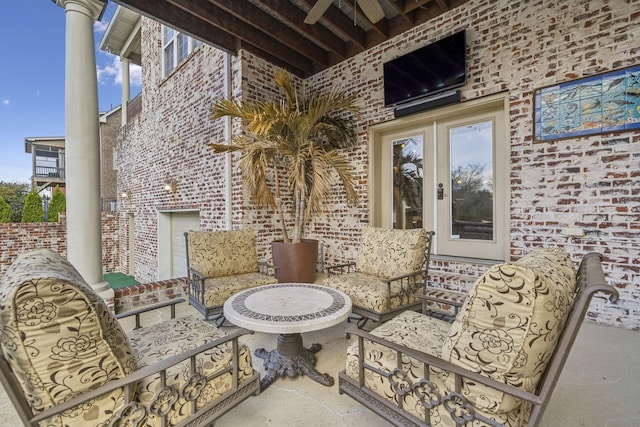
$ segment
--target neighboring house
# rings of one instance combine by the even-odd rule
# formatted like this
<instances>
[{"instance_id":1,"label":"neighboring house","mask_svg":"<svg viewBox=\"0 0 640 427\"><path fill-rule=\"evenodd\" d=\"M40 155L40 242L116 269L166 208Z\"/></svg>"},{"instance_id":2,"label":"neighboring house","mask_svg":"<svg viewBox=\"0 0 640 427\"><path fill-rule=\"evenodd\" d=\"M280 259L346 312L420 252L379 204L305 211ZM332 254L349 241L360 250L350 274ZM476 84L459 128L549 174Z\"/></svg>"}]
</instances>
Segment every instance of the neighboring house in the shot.
<instances>
[{"instance_id":1,"label":"neighboring house","mask_svg":"<svg viewBox=\"0 0 640 427\"><path fill-rule=\"evenodd\" d=\"M25 152L32 154L32 188L37 190L39 193L52 187L58 186L62 189L66 188L65 179L65 141L64 137L27 137L24 139L25 147Z\"/></svg>"},{"instance_id":2,"label":"neighboring house","mask_svg":"<svg viewBox=\"0 0 640 427\"><path fill-rule=\"evenodd\" d=\"M62 192L66 193L65 137L25 137L25 153L32 153L32 188L50 198L54 187L59 186ZM101 194L102 210L108 212L117 211L117 176L116 161L114 149L121 126L121 107L119 106L110 111L100 114L100 146L101 184L100 188Z\"/></svg>"},{"instance_id":3,"label":"neighboring house","mask_svg":"<svg viewBox=\"0 0 640 427\"><path fill-rule=\"evenodd\" d=\"M357 123L358 145L350 157L359 178L360 203L350 208L338 191L327 212L309 226L309 236L323 241L326 265L355 259L361 228L367 224L386 227L402 224L436 230L430 278L451 288L468 289L473 279L491 263L513 260L538 247L563 246L577 260L589 250L605 253L608 280L620 289L621 297L616 306L597 300L592 304L590 318L604 324L640 329L640 260L638 214L640 210L639 131L634 130L533 144L533 94L535 89L640 63L633 23L640 13L640 4L627 2L578 2L560 0L551 3L472 0L317 72L295 79L307 91L337 86L358 96L362 105L362 119ZM212 154L206 143L226 141L235 129L230 122L209 120L209 105L223 95L258 101L278 94L271 78L277 67L287 65L275 58L272 63L243 48L235 57L144 16L127 24L130 34L119 34L119 40L138 40L132 51L139 51L142 74L141 112L124 125L117 145L122 270L134 271L139 282L185 276L182 231L192 228L211 229L249 227L255 228L262 259L271 257L267 245L276 236L276 218L269 210L257 209L245 197L241 176L228 156ZM460 88L462 102L400 115L384 102L383 63L463 29L467 30L467 83ZM456 221L456 183L463 184L458 161L471 152L467 141L477 141L482 153L464 161L491 172L491 179L482 178L482 191L492 192L480 201L493 207L491 231ZM394 200L393 164L397 156L410 156L418 152L424 169L421 184L423 205L398 209ZM111 38L108 31L100 46Z\"/></svg>"},{"instance_id":4,"label":"neighboring house","mask_svg":"<svg viewBox=\"0 0 640 427\"><path fill-rule=\"evenodd\" d=\"M117 143L117 138L122 125L121 116L121 107L119 106L107 112L100 114L100 166L101 170L100 179L102 210L110 212L117 210L117 159L115 155L115 147Z\"/></svg>"}]
</instances>

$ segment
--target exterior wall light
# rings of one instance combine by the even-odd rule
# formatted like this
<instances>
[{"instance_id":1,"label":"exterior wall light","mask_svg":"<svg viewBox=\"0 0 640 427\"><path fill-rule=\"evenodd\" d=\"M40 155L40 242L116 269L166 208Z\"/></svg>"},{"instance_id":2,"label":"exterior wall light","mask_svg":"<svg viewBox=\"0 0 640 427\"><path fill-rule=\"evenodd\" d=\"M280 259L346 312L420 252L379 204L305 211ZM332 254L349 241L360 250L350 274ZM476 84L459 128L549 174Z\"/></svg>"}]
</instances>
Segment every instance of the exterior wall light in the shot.
<instances>
[{"instance_id":1,"label":"exterior wall light","mask_svg":"<svg viewBox=\"0 0 640 427\"><path fill-rule=\"evenodd\" d=\"M166 178L165 181L164 186L164 190L168 192L175 193L177 190L177 185L176 181L172 178Z\"/></svg>"}]
</instances>

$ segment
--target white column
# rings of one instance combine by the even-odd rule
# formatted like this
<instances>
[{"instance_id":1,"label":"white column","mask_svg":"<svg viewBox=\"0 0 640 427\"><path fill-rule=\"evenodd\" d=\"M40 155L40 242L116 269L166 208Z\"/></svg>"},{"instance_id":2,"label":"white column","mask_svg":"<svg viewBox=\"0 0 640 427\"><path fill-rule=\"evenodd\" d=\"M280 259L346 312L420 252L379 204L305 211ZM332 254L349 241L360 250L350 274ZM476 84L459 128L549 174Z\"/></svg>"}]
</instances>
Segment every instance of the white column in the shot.
<instances>
[{"instance_id":1,"label":"white column","mask_svg":"<svg viewBox=\"0 0 640 427\"><path fill-rule=\"evenodd\" d=\"M121 57L122 68L121 72L122 86L121 121L122 126L127 125L127 116L128 102L130 99L130 58Z\"/></svg>"},{"instance_id":2,"label":"white column","mask_svg":"<svg viewBox=\"0 0 640 427\"><path fill-rule=\"evenodd\" d=\"M107 1L89 0L56 0L57 4L65 9L66 21L65 107L65 134L67 204L67 258L76 267L83 277L95 290L108 298L109 290L108 284L103 282L100 189L100 144L97 81L93 25L95 20L100 18Z\"/></svg>"}]
</instances>

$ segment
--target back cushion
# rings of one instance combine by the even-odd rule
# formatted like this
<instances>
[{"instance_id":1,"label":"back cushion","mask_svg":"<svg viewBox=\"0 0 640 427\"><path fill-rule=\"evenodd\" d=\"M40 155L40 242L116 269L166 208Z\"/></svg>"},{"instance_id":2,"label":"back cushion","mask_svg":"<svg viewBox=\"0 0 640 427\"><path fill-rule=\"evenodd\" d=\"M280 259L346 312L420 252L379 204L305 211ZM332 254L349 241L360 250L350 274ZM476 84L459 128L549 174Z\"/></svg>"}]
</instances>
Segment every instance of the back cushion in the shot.
<instances>
[{"instance_id":1,"label":"back cushion","mask_svg":"<svg viewBox=\"0 0 640 427\"><path fill-rule=\"evenodd\" d=\"M244 230L224 230L207 232L203 231L189 231L189 260L190 266L208 278L222 277L248 273L258 272L258 266L255 235L252 229Z\"/></svg>"},{"instance_id":2,"label":"back cushion","mask_svg":"<svg viewBox=\"0 0 640 427\"><path fill-rule=\"evenodd\" d=\"M505 383L533 392L551 356L563 327L568 310L572 303L576 281L574 265L565 251L558 249L543 249L531 253L512 264L495 265L478 280L453 324L443 347L442 355L445 360ZM465 395L475 406L491 413L504 413L517 408L521 402L487 387L466 383ZM452 378L446 382L452 388Z\"/></svg>"},{"instance_id":3,"label":"back cushion","mask_svg":"<svg viewBox=\"0 0 640 427\"><path fill-rule=\"evenodd\" d=\"M364 227L362 233L356 263L356 270L361 273L375 276L387 279L421 270L424 259L427 242L427 232L423 229L402 230L398 229L387 229L372 227Z\"/></svg>"},{"instance_id":4,"label":"back cushion","mask_svg":"<svg viewBox=\"0 0 640 427\"><path fill-rule=\"evenodd\" d=\"M52 251L42 249L22 254L12 265L0 283L0 323L2 334L0 346L4 357L9 363L23 389L28 401L35 413L100 386L107 382L120 378L137 369L136 361L127 337L103 301L83 279L70 263ZM68 411L57 421L61 425L96 425L109 419L111 415L123 402L122 392L117 390L106 396L96 399L80 408Z\"/></svg>"}]
</instances>

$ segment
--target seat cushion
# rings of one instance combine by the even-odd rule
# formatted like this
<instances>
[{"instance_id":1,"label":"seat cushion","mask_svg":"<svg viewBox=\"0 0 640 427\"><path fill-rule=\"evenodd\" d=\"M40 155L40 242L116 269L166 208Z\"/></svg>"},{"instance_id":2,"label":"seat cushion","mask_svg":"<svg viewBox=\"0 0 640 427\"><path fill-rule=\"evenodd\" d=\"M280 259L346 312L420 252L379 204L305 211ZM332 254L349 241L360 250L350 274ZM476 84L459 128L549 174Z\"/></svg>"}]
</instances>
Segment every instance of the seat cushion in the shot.
<instances>
[{"instance_id":1,"label":"seat cushion","mask_svg":"<svg viewBox=\"0 0 640 427\"><path fill-rule=\"evenodd\" d=\"M495 265L479 278L453 324L442 348L442 356L445 360L505 383L533 392L551 356L563 327L568 310L572 303L576 281L574 266L567 253L559 249L544 249L533 252L512 264ZM509 412L519 407L521 401L489 388L466 383L464 393L474 406L489 413L497 414ZM448 380L447 384L451 389L453 380Z\"/></svg>"},{"instance_id":2,"label":"seat cushion","mask_svg":"<svg viewBox=\"0 0 640 427\"><path fill-rule=\"evenodd\" d=\"M372 334L392 342L436 356L441 352L442 344L449 330L450 323L412 311L405 311L372 330ZM398 396L394 388L394 382L409 381L416 384L424 374L424 369L422 364L411 358L403 356L402 369L407 374L407 378L394 377L390 379L368 369L364 371L365 383L369 388L390 401L397 401ZM391 372L398 367L397 352L386 347L364 340L364 362L369 365L385 372ZM359 380L358 345L357 340L353 340L347 348L346 367L346 373L355 380ZM419 417L424 417L424 408L418 404L413 392L404 397L403 403L406 410ZM437 375L431 375L430 381L438 383Z\"/></svg>"},{"instance_id":3,"label":"seat cushion","mask_svg":"<svg viewBox=\"0 0 640 427\"><path fill-rule=\"evenodd\" d=\"M229 276L247 273L253 273L258 271L255 232L251 229L240 230L198 231L189 231L188 237L189 265L205 276L211 278Z\"/></svg>"},{"instance_id":4,"label":"seat cushion","mask_svg":"<svg viewBox=\"0 0 640 427\"><path fill-rule=\"evenodd\" d=\"M386 229L374 227L363 228L356 261L356 272L388 279L421 270L424 261L427 242L427 232L423 229L402 230L398 229Z\"/></svg>"},{"instance_id":5,"label":"seat cushion","mask_svg":"<svg viewBox=\"0 0 640 427\"><path fill-rule=\"evenodd\" d=\"M424 366L411 357L403 356L402 365L403 375L398 374L387 377L367 369L364 370L364 380L367 387L389 401L398 404L399 394L403 395L402 400L403 408L420 419L425 419L425 401L432 403L436 400L442 401L449 390L443 380L443 371L430 367L427 379L433 388L423 381L424 375ZM450 328L450 323L412 311L405 311L372 330L372 334L403 346L439 357ZM397 367L397 351L364 340L364 363L384 372L393 372ZM359 379L358 344L356 340L347 347L346 368L345 372L356 381ZM431 409L430 417L431 425L441 427L455 427L455 423L443 406L436 406ZM508 427L522 426L517 410L506 414L492 414L481 411L476 412ZM473 426L483 426L487 424L476 422ZM407 386L411 389L399 391Z\"/></svg>"},{"instance_id":6,"label":"seat cushion","mask_svg":"<svg viewBox=\"0 0 640 427\"><path fill-rule=\"evenodd\" d=\"M397 281L391 283L391 294L390 307L388 307L387 300L387 285L381 278L361 273L349 273L341 275L331 275L323 281L323 285L328 286L346 293L350 297L353 306L377 313L383 313L388 312L396 308L418 302L418 298L411 292L403 292L399 282Z\"/></svg>"},{"instance_id":7,"label":"seat cushion","mask_svg":"<svg viewBox=\"0 0 640 427\"><path fill-rule=\"evenodd\" d=\"M20 255L9 269L0 284L0 325L2 330L1 345L3 356L10 364L32 409L36 413L116 379L122 378L137 368L137 363L127 337L103 301L84 280L70 263L51 250L41 249ZM106 423L123 402L123 394L118 389L50 420L52 425L86 426Z\"/></svg>"},{"instance_id":8,"label":"seat cushion","mask_svg":"<svg viewBox=\"0 0 640 427\"><path fill-rule=\"evenodd\" d=\"M169 425L175 425L188 418L190 402L185 398L183 391L196 393L195 401L198 409L202 408L231 389L233 385L232 372L220 373L232 365L233 351L231 343L226 343L197 356L196 367L196 374L205 377L219 374L205 383L199 378L193 376L189 369L190 364L188 360L172 367L167 373L167 385L173 389L171 395L177 400L171 406L165 403L172 400L165 392L162 398L154 399L161 387L159 378L145 380L138 385L138 400L151 408L163 408L168 414ZM129 337L135 350L138 364L142 367L164 360L225 336L225 332L195 317L190 316L164 321L159 324L135 330L129 333ZM253 370L250 351L246 346L240 345L238 350L239 384L253 374ZM151 415L149 421L151 426L160 425L158 417ZM187 387L188 383L196 386L193 388Z\"/></svg>"},{"instance_id":9,"label":"seat cushion","mask_svg":"<svg viewBox=\"0 0 640 427\"><path fill-rule=\"evenodd\" d=\"M230 297L243 290L262 285L277 283L277 278L259 273L246 273L225 277L220 277L205 279L205 293L204 298L205 306L210 308L223 306L225 301Z\"/></svg>"}]
</instances>

